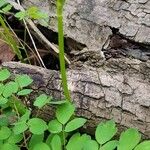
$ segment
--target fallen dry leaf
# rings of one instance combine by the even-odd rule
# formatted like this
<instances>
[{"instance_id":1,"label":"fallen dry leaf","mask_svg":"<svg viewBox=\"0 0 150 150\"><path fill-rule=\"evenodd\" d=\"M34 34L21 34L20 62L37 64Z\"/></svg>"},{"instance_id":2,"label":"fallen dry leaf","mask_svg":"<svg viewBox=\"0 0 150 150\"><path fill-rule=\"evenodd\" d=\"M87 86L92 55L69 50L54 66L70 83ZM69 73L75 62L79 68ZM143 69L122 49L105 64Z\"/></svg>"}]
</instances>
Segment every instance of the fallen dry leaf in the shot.
<instances>
[{"instance_id":1,"label":"fallen dry leaf","mask_svg":"<svg viewBox=\"0 0 150 150\"><path fill-rule=\"evenodd\" d=\"M7 44L2 40L0 38L0 61L1 63L9 61L12 61L15 56L15 55L12 51L8 44Z\"/></svg>"},{"instance_id":2,"label":"fallen dry leaf","mask_svg":"<svg viewBox=\"0 0 150 150\"><path fill-rule=\"evenodd\" d=\"M6 43L4 39L0 36L0 64L4 62L11 61L12 61L15 56L15 55L12 50L10 46ZM0 26L0 32L3 32L3 30Z\"/></svg>"}]
</instances>

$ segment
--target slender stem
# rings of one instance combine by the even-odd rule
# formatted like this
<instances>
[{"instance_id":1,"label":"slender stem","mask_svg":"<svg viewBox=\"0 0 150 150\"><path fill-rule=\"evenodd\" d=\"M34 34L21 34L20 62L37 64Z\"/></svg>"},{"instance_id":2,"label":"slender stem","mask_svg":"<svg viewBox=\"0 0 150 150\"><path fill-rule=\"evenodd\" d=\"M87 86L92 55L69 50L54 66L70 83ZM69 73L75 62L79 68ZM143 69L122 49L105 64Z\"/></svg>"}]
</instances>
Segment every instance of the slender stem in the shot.
<instances>
[{"instance_id":1,"label":"slender stem","mask_svg":"<svg viewBox=\"0 0 150 150\"><path fill-rule=\"evenodd\" d=\"M17 107L15 103L15 100L14 103L14 107L19 121L20 118L20 115ZM25 132L21 133L23 134L24 142L25 144L25 146L28 150L28 146L26 141Z\"/></svg>"},{"instance_id":2,"label":"slender stem","mask_svg":"<svg viewBox=\"0 0 150 150\"><path fill-rule=\"evenodd\" d=\"M25 20L24 18L23 21L23 22L27 31L32 43L34 48L36 52L38 57L39 57L39 59L43 67L46 68L46 67L39 53L33 38L29 29ZM20 6L21 5L20 2L20 0L17 0L17 2Z\"/></svg>"},{"instance_id":3,"label":"slender stem","mask_svg":"<svg viewBox=\"0 0 150 150\"><path fill-rule=\"evenodd\" d=\"M65 0L57 0L57 9L58 25L58 35L59 49L59 53L60 67L62 80L62 84L64 92L64 94L67 100L70 101L71 101L71 99L67 83L67 78L65 65L64 52L64 40L63 25L63 1Z\"/></svg>"},{"instance_id":4,"label":"slender stem","mask_svg":"<svg viewBox=\"0 0 150 150\"><path fill-rule=\"evenodd\" d=\"M62 136L63 140L63 150L65 150L66 138L65 132L64 129L65 128L63 124Z\"/></svg>"}]
</instances>

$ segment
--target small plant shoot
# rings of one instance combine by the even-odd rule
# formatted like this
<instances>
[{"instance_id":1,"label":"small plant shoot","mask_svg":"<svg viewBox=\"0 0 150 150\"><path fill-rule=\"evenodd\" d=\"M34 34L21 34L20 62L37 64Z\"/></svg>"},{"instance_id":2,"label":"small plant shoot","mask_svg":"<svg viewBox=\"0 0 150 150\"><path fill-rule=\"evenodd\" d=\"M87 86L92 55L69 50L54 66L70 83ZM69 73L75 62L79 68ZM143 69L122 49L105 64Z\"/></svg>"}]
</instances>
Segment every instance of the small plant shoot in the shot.
<instances>
[{"instance_id":1,"label":"small plant shoot","mask_svg":"<svg viewBox=\"0 0 150 150\"><path fill-rule=\"evenodd\" d=\"M48 95L43 91L39 89L34 90L34 80L27 74L22 74L12 73L13 71L6 68L1 68L0 71L0 150L150 150L150 140L143 140L140 132L135 128L130 128L123 131L119 134L115 120L107 120L99 122L99 123L95 129L94 135L85 133L83 131L88 128L89 121L88 118L80 117L76 115L78 110L72 101L67 82L67 75L65 63L64 40L63 15L63 8L65 4L65 0L56 0L56 6L58 29L59 56L61 79L64 96L64 100L52 98L52 95ZM25 22L25 20L37 20L41 25L48 26L49 17L37 7L35 5L24 10L17 9L17 11L13 12L14 6L7 0L0 0L0 22L1 26L4 30L4 34L0 32L0 36L2 36L4 41L9 45L19 60L23 62L23 57L21 52L19 46L11 34L10 29L4 16L9 14L21 21ZM15 3L19 5L21 1L16 0ZM49 110L47 114L45 114L47 108ZM44 115L48 116L46 120Z\"/></svg>"}]
</instances>

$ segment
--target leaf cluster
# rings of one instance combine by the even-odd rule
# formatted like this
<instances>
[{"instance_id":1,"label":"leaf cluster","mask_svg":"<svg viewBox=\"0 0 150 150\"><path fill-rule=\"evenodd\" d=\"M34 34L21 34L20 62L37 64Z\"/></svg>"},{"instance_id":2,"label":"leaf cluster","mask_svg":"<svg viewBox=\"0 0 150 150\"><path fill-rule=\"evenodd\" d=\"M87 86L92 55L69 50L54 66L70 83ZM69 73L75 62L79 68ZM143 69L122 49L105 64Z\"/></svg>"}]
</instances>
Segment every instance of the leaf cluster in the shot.
<instances>
[{"instance_id":1,"label":"leaf cluster","mask_svg":"<svg viewBox=\"0 0 150 150\"><path fill-rule=\"evenodd\" d=\"M11 11L13 7L9 1L5 0L1 0L0 3L0 14L9 14L13 15L12 14L17 18L20 20L26 19L30 19L37 20L40 24L44 26L48 26L48 24L49 18L47 13L41 11L38 7L34 6L30 7L25 10L22 10L15 13L12 13Z\"/></svg>"},{"instance_id":2,"label":"leaf cluster","mask_svg":"<svg viewBox=\"0 0 150 150\"><path fill-rule=\"evenodd\" d=\"M116 123L112 120L104 122L99 123L96 129L95 134L95 138L87 134L81 134L78 129L84 126L87 120L84 118L75 117L74 114L75 110L75 106L71 103L65 100L57 101L52 98L52 97L45 94L40 94L35 100L33 104L38 110L43 109L47 104L51 104L56 106L56 118L47 122L37 116L32 116L31 110L24 105L21 101L23 98L27 98L32 91L29 87L33 81L28 75L16 75L12 80L10 71L6 69L0 69L0 108L1 112L0 119L0 150L19 150L23 147L29 150L41 150L39 149L48 150L116 150L150 150L150 141L145 141L140 143L141 139L141 135L137 129L131 128L121 133L119 140L115 140L114 137L117 131Z\"/></svg>"}]
</instances>

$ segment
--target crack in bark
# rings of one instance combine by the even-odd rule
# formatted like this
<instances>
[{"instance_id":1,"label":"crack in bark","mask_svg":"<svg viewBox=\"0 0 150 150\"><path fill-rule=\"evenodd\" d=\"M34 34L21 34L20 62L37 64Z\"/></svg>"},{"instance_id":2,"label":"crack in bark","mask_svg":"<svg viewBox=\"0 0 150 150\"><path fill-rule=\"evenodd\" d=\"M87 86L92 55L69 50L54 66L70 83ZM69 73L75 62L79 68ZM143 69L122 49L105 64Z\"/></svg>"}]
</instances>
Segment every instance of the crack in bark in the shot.
<instances>
[{"instance_id":1,"label":"crack in bark","mask_svg":"<svg viewBox=\"0 0 150 150\"><path fill-rule=\"evenodd\" d=\"M68 83L70 90L72 94L72 98L76 105L77 109L77 116L83 116L89 118L89 122L92 120L92 126L91 129L94 129L97 123L101 120L107 120L113 118L118 124L121 130L124 126L127 127L132 127L136 126L143 134L146 137L150 137L150 131L149 133L150 125L150 113L149 115L150 104L148 100L150 97L149 92L148 92L150 88L149 81L150 76L148 71L144 71L144 69L147 70L148 62L143 63L139 61L135 62L134 60L126 59L119 59L117 60L114 59L107 61L103 67L97 69L93 68L93 69L86 67L86 69L80 70L68 70ZM33 89L33 94L30 98L32 103L36 93L43 93L51 94L56 100L64 97L63 96L59 72L55 71L50 71L36 67L28 65L16 63L4 63L3 66L9 68L14 74L18 74L24 73L29 75L34 78ZM46 107L48 108L43 109L40 116L44 117L45 112L45 118L49 119L53 117L53 113L50 107ZM145 79L143 79L142 72L146 72L144 74ZM90 123L88 124L89 128L91 125ZM52 114L48 113L52 112Z\"/></svg>"}]
</instances>

